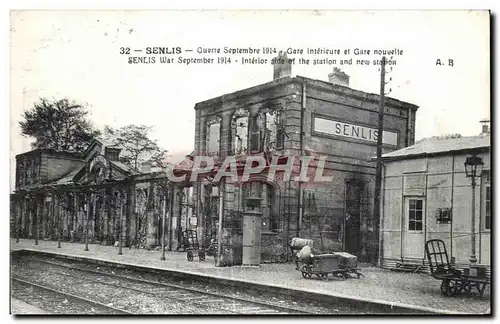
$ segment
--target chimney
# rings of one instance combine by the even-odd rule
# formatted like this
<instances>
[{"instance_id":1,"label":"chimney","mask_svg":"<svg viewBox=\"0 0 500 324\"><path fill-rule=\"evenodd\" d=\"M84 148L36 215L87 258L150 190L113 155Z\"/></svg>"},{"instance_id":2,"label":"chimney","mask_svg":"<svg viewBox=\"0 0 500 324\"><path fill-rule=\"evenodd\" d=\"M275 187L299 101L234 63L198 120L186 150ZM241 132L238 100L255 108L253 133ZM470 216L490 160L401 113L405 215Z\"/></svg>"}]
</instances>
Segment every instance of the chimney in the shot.
<instances>
[{"instance_id":1,"label":"chimney","mask_svg":"<svg viewBox=\"0 0 500 324\"><path fill-rule=\"evenodd\" d=\"M330 83L340 85L347 87L349 87L349 82L350 76L336 67L334 67L333 72L328 75L329 81Z\"/></svg>"},{"instance_id":2,"label":"chimney","mask_svg":"<svg viewBox=\"0 0 500 324\"><path fill-rule=\"evenodd\" d=\"M490 128L489 126L490 120L486 119L484 119L479 122L482 124L482 130L480 135L482 136L486 136L490 135Z\"/></svg>"},{"instance_id":3,"label":"chimney","mask_svg":"<svg viewBox=\"0 0 500 324\"><path fill-rule=\"evenodd\" d=\"M105 152L104 154L107 159L111 161L119 161L119 155L121 151L121 149L119 148L105 147Z\"/></svg>"},{"instance_id":4,"label":"chimney","mask_svg":"<svg viewBox=\"0 0 500 324\"><path fill-rule=\"evenodd\" d=\"M277 57L273 59L274 61L274 69L273 80L275 80L286 77L290 77L291 75L291 63L286 54L282 51L280 51Z\"/></svg>"}]
</instances>

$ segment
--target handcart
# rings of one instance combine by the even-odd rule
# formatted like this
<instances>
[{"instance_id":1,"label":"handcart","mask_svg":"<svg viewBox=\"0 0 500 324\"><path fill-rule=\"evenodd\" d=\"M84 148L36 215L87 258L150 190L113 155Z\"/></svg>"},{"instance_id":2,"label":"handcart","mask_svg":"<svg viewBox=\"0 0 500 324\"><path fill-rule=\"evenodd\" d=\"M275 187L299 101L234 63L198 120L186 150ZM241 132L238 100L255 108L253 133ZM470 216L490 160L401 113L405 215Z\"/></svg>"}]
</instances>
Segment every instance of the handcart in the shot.
<instances>
[{"instance_id":1,"label":"handcart","mask_svg":"<svg viewBox=\"0 0 500 324\"><path fill-rule=\"evenodd\" d=\"M358 279L363 275L359 270L356 265L355 257L351 255L347 258L343 254L348 254L340 252L340 253L313 255L308 262L298 261L300 270L304 279L310 279L314 275L324 280L328 280L328 275L331 274L335 277L345 279L349 278L352 274L356 275Z\"/></svg>"},{"instance_id":2,"label":"handcart","mask_svg":"<svg viewBox=\"0 0 500 324\"><path fill-rule=\"evenodd\" d=\"M434 278L441 281L441 293L448 297L456 295L462 292L472 293L474 287L481 298L486 287L490 282L487 278L485 268L480 266L472 266L461 271L455 268L450 264L446 248L444 241L437 239L426 241L425 249L431 273Z\"/></svg>"},{"instance_id":3,"label":"handcart","mask_svg":"<svg viewBox=\"0 0 500 324\"><path fill-rule=\"evenodd\" d=\"M199 240L198 242L197 232L193 230L187 230L182 233L182 237L185 251L187 251L187 260L191 262L192 261L194 260L194 256L197 255L200 262L205 260L205 253L204 249L200 249Z\"/></svg>"},{"instance_id":4,"label":"handcart","mask_svg":"<svg viewBox=\"0 0 500 324\"><path fill-rule=\"evenodd\" d=\"M350 277L350 275L356 275L358 279L363 275L357 266L357 257L345 252L336 252L325 254L312 255L308 260L300 260L296 252L306 245L312 246L312 241L308 240L293 238L290 248L294 257L296 265L296 270L300 271L305 279L310 279L314 275L324 280L328 280L328 275L331 274L335 277L346 279Z\"/></svg>"}]
</instances>

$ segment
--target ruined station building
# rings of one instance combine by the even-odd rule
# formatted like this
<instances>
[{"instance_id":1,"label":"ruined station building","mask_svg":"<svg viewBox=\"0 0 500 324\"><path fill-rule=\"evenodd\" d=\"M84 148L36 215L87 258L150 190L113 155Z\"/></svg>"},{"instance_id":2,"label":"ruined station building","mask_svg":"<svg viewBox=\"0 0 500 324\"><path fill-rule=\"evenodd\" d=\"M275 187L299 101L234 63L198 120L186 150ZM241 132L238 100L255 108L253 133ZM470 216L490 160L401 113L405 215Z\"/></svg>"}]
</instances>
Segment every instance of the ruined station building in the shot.
<instances>
[{"instance_id":1,"label":"ruined station building","mask_svg":"<svg viewBox=\"0 0 500 324\"><path fill-rule=\"evenodd\" d=\"M248 197L260 197L262 217L260 241L253 244L260 244L261 262L282 262L290 259L289 242L294 237L313 239L315 248L324 251L345 251L355 255L363 261L377 261L378 243L374 230L379 219L373 219L375 164L371 159L376 153L379 103L380 96L349 88L349 76L336 68L328 76L329 82L291 75L291 64L274 65L274 81L196 103L195 154L203 156L213 156L222 161L228 156L265 155L268 161L274 157L293 157L308 156L315 157L326 156L323 175L332 177L332 181L319 183L311 181L280 180L279 176L269 182L265 173L253 177L246 183L226 177L220 184L201 179L193 187L193 214L197 216L198 232L206 237L217 237L220 210L223 215L222 247L228 264L241 264L243 237L242 212L247 208L245 202ZM416 105L386 97L384 123L383 154L414 144Z\"/></svg>"}]
</instances>

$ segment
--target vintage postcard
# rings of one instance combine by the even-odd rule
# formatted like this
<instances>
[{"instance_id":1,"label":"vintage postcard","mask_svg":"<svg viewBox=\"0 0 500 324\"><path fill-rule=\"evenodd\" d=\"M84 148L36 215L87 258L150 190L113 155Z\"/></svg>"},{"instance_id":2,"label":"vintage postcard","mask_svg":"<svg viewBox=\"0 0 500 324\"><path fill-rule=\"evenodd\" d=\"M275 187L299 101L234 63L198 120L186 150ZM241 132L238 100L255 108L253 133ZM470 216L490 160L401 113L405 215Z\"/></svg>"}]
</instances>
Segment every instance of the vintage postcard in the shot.
<instances>
[{"instance_id":1,"label":"vintage postcard","mask_svg":"<svg viewBox=\"0 0 500 324\"><path fill-rule=\"evenodd\" d=\"M266 315L422 315L491 314L492 240L490 106L490 12L486 10L341 11L327 10L11 10L10 15L10 314L67 315Z\"/></svg>"}]
</instances>

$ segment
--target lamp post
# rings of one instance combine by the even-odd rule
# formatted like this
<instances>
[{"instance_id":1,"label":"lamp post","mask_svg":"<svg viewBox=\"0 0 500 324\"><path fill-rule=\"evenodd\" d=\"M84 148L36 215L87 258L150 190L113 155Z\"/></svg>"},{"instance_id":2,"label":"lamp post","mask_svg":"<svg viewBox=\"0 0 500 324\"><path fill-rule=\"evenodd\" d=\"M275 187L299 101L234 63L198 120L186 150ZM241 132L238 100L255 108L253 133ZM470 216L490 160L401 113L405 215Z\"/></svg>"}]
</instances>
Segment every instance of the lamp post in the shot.
<instances>
[{"instance_id":1,"label":"lamp post","mask_svg":"<svg viewBox=\"0 0 500 324\"><path fill-rule=\"evenodd\" d=\"M475 196L476 178L480 177L482 172L482 168L484 164L482 159L476 155L473 155L466 158L464 165L465 167L466 177L471 179L472 193L471 219L471 229L472 233L471 240L471 255L470 260L471 264L475 264L477 261L475 254L476 241L475 232Z\"/></svg>"}]
</instances>

